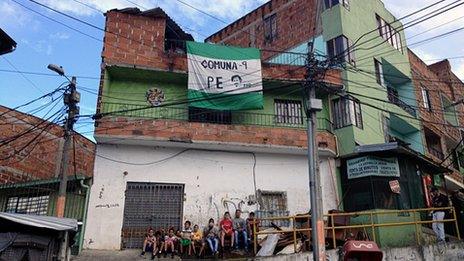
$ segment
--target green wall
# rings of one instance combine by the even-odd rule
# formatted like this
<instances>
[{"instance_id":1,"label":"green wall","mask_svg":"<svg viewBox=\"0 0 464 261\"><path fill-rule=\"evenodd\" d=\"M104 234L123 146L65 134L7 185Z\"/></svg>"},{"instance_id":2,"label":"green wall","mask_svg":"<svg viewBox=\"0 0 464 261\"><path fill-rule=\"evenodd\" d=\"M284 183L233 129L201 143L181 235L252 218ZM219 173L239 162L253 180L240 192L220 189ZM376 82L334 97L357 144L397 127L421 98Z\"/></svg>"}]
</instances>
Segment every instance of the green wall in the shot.
<instances>
[{"instance_id":1,"label":"green wall","mask_svg":"<svg viewBox=\"0 0 464 261\"><path fill-rule=\"evenodd\" d=\"M341 155L353 152L355 142L361 145L381 143L385 143L383 127L381 121L382 115L391 116L386 111L391 111L410 125L414 127L417 135L401 135L407 136L405 141L417 145L412 148L423 153L422 139L420 132L420 122L401 108L393 104L384 101L388 101L387 88L376 83L375 75L374 58L383 63L384 75L391 75L391 85L399 91L400 99L410 105L417 106L412 84L410 78L411 77L404 32L400 32L403 45L402 53L388 43L384 43L377 29L376 13L389 23L395 20L392 14L388 12L380 0L359 0L350 2L349 10L340 4L324 11L322 15L323 35L325 41L329 40L338 36L344 35L353 42L357 42L355 49L356 65L347 64L347 69L343 71L344 84L347 91L362 102L380 109L361 104L363 117L364 129L351 126L335 132L339 135ZM401 27L400 22L394 22L393 27ZM362 96L374 97L368 98Z\"/></svg>"},{"instance_id":2,"label":"green wall","mask_svg":"<svg viewBox=\"0 0 464 261\"><path fill-rule=\"evenodd\" d=\"M148 89L153 88L157 88L162 89L165 94L165 104L187 101L187 75L178 73L154 71L120 67L113 66L108 68L106 72L106 81L104 85L102 101L102 112L110 112L143 108L149 105L146 100L145 96ZM264 93L263 100L264 108L260 110L251 110L236 112L232 112L232 123L237 124L264 125L268 126L273 124L275 111L274 104L275 99L301 100L304 96L300 85L286 87L288 83L273 81L264 81L263 85ZM184 104L164 107L139 110L123 113L124 116L162 118L184 120L188 119L187 103ZM327 123L324 119L330 119L329 107L327 95L318 94L323 101L324 105L324 109L318 115L320 125ZM300 128L306 125L302 124ZM289 124L288 127L294 127Z\"/></svg>"},{"instance_id":3,"label":"green wall","mask_svg":"<svg viewBox=\"0 0 464 261\"><path fill-rule=\"evenodd\" d=\"M415 225L402 225L402 226L382 227L376 227L374 230L377 244L382 248L387 247L401 247L413 245L416 243ZM410 222L414 221L414 217L412 213L411 214L397 213L389 213L387 214L377 214L373 215L373 223L376 224L396 223L405 222ZM370 215L360 215L357 217L353 217L350 219L352 224L364 225L371 224ZM374 240L373 239L372 231L371 227L367 227L365 231L369 234L370 239ZM421 233L421 229L418 225L419 232ZM420 220L419 215L415 219ZM371 210L374 211L383 211L381 210Z\"/></svg>"}]
</instances>

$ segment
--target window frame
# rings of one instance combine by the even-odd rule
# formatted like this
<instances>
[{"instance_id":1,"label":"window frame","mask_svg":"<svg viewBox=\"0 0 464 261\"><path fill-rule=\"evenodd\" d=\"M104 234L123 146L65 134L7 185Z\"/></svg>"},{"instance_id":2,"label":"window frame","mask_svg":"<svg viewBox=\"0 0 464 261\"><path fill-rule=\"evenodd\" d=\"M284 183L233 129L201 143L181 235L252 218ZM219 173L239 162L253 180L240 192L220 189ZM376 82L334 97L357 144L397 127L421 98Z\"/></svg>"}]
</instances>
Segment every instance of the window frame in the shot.
<instances>
[{"instance_id":1,"label":"window frame","mask_svg":"<svg viewBox=\"0 0 464 261\"><path fill-rule=\"evenodd\" d=\"M274 103L275 121L276 124L289 125L304 125L304 117L303 104L301 100L279 99L274 99Z\"/></svg>"},{"instance_id":2,"label":"window frame","mask_svg":"<svg viewBox=\"0 0 464 261\"><path fill-rule=\"evenodd\" d=\"M340 35L331 39L326 42L327 52L329 58L332 58L339 55L340 53L345 52L343 56L343 62L346 62L354 66L356 66L356 61L354 49L353 51L351 47L352 45L350 39L344 35ZM341 44L341 50L337 50L340 49Z\"/></svg>"},{"instance_id":3,"label":"window frame","mask_svg":"<svg viewBox=\"0 0 464 261\"><path fill-rule=\"evenodd\" d=\"M383 64L378 59L374 58L374 65L376 77L376 82L383 87L386 87L384 75L383 70Z\"/></svg>"},{"instance_id":4,"label":"window frame","mask_svg":"<svg viewBox=\"0 0 464 261\"><path fill-rule=\"evenodd\" d=\"M335 6L340 4L345 7L345 8L349 10L350 8L350 4L349 0L325 0L324 2L325 6L325 9L329 9ZM337 3L334 3L335 2Z\"/></svg>"},{"instance_id":5,"label":"window frame","mask_svg":"<svg viewBox=\"0 0 464 261\"><path fill-rule=\"evenodd\" d=\"M423 108L429 111L432 111L432 108L430 98L430 93L428 89L427 89L423 86L421 86L421 93L423 101L422 102Z\"/></svg>"},{"instance_id":6,"label":"window frame","mask_svg":"<svg viewBox=\"0 0 464 261\"><path fill-rule=\"evenodd\" d=\"M442 93L441 95L441 99L443 114L445 121L454 126L459 126L459 121L457 115L455 106L450 106L453 102L445 96ZM445 105L445 101L448 105L446 107ZM452 120L451 118L452 116Z\"/></svg>"},{"instance_id":7,"label":"window frame","mask_svg":"<svg viewBox=\"0 0 464 261\"><path fill-rule=\"evenodd\" d=\"M332 112L333 124L335 129L339 129L350 126L355 126L363 130L363 126L362 108L360 102L352 97L341 97L336 99L332 100Z\"/></svg>"},{"instance_id":8,"label":"window frame","mask_svg":"<svg viewBox=\"0 0 464 261\"><path fill-rule=\"evenodd\" d=\"M6 201L6 205L5 212L12 213L30 214L41 215L47 215L50 201L50 195L45 194L43 195L39 195L31 197L26 195L13 195L8 197Z\"/></svg>"},{"instance_id":9,"label":"window frame","mask_svg":"<svg viewBox=\"0 0 464 261\"><path fill-rule=\"evenodd\" d=\"M274 13L264 18L264 27L263 25L264 31L264 39L265 43L271 43L277 39L278 36L277 15L278 14Z\"/></svg>"},{"instance_id":10,"label":"window frame","mask_svg":"<svg viewBox=\"0 0 464 261\"><path fill-rule=\"evenodd\" d=\"M398 30L397 30L389 23L383 19L380 15L376 14L375 13L377 23L377 27L380 37L390 44L393 47L397 50L404 54L403 49L401 34Z\"/></svg>"}]
</instances>

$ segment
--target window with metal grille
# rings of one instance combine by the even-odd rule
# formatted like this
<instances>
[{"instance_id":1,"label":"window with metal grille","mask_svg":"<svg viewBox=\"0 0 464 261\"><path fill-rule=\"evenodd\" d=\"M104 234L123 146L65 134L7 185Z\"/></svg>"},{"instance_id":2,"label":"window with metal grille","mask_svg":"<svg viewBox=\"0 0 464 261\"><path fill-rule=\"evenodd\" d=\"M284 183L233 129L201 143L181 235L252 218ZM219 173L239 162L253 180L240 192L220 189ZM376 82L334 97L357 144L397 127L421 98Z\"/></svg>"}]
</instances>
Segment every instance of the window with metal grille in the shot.
<instances>
[{"instance_id":1,"label":"window with metal grille","mask_svg":"<svg viewBox=\"0 0 464 261\"><path fill-rule=\"evenodd\" d=\"M376 13L376 17L378 29L379 33L382 38L396 49L403 53L403 51L401 37L400 33L391 25L378 15Z\"/></svg>"},{"instance_id":2,"label":"window with metal grille","mask_svg":"<svg viewBox=\"0 0 464 261\"><path fill-rule=\"evenodd\" d=\"M257 217L260 218L272 217L281 216L288 216L289 213L287 209L287 197L286 192L280 191L264 191L258 190L258 197L260 205L260 209L257 212ZM286 220L275 220L274 223L278 226L288 226L289 222ZM261 225L265 227L271 227L271 223L270 219L265 221L261 221Z\"/></svg>"},{"instance_id":3,"label":"window with metal grille","mask_svg":"<svg viewBox=\"0 0 464 261\"><path fill-rule=\"evenodd\" d=\"M335 128L342 128L347 126L354 125L359 128L363 129L363 124L361 106L359 102L355 100L351 97L347 98L348 97L344 97L332 101L332 110Z\"/></svg>"},{"instance_id":4,"label":"window with metal grille","mask_svg":"<svg viewBox=\"0 0 464 261\"><path fill-rule=\"evenodd\" d=\"M303 117L302 102L297 100L287 100L275 99L275 107L276 123L287 124L292 124L299 125L303 124Z\"/></svg>"},{"instance_id":5,"label":"window with metal grille","mask_svg":"<svg viewBox=\"0 0 464 261\"><path fill-rule=\"evenodd\" d=\"M429 91L423 87L421 87L421 90L423 102L423 107L428 110L430 111L432 110L431 105L429 93Z\"/></svg>"},{"instance_id":6,"label":"window with metal grille","mask_svg":"<svg viewBox=\"0 0 464 261\"><path fill-rule=\"evenodd\" d=\"M385 86L384 76L383 71L382 63L376 59L374 59L375 70L376 80L377 83L383 86Z\"/></svg>"},{"instance_id":7,"label":"window with metal grille","mask_svg":"<svg viewBox=\"0 0 464 261\"><path fill-rule=\"evenodd\" d=\"M232 120L232 115L230 111L223 111L207 109L197 108L193 107L189 107L189 121L194 122L212 123L219 124L231 124Z\"/></svg>"},{"instance_id":8,"label":"window with metal grille","mask_svg":"<svg viewBox=\"0 0 464 261\"><path fill-rule=\"evenodd\" d=\"M13 213L29 214L42 215L46 215L48 210L49 195L42 195L44 196L28 197L12 197L8 198L6 212Z\"/></svg>"},{"instance_id":9,"label":"window with metal grille","mask_svg":"<svg viewBox=\"0 0 464 261\"><path fill-rule=\"evenodd\" d=\"M269 16L264 19L264 32L265 42L268 43L269 43L277 39L278 34L277 33L277 18L276 14L274 14Z\"/></svg>"},{"instance_id":10,"label":"window with metal grille","mask_svg":"<svg viewBox=\"0 0 464 261\"><path fill-rule=\"evenodd\" d=\"M356 62L355 53L351 48L352 45L350 40L349 40L346 36L342 35L327 41L327 50L329 58L333 59L335 58L340 61L347 62L353 65L355 65Z\"/></svg>"}]
</instances>

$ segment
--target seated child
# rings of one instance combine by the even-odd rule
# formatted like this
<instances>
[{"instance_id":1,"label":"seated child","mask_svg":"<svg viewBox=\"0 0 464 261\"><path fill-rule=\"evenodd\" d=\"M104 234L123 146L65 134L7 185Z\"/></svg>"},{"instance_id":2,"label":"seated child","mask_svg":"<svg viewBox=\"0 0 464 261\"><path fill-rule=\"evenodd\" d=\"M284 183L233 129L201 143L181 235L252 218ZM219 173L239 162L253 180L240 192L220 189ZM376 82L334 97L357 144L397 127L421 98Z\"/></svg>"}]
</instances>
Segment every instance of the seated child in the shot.
<instances>
[{"instance_id":1,"label":"seated child","mask_svg":"<svg viewBox=\"0 0 464 261\"><path fill-rule=\"evenodd\" d=\"M154 232L152 228L150 228L144 240L142 254L141 252L141 256L145 255L146 252L148 252L152 254L152 259L154 259L155 255L157 252L157 248L156 237L154 236Z\"/></svg>"},{"instance_id":2,"label":"seated child","mask_svg":"<svg viewBox=\"0 0 464 261\"><path fill-rule=\"evenodd\" d=\"M177 240L177 238L175 234L174 233L174 229L172 228L170 228L167 235L165 237L164 248L165 252L164 255L166 258L168 250L170 248L172 257L174 257L175 253L175 244Z\"/></svg>"},{"instance_id":3,"label":"seated child","mask_svg":"<svg viewBox=\"0 0 464 261\"><path fill-rule=\"evenodd\" d=\"M188 247L188 253L189 257L191 255L192 245L192 234L191 223L190 221L186 221L184 225L184 229L181 232L181 241L180 239L181 247L180 245L181 254L185 253L184 252L184 248L187 247Z\"/></svg>"},{"instance_id":4,"label":"seated child","mask_svg":"<svg viewBox=\"0 0 464 261\"><path fill-rule=\"evenodd\" d=\"M156 230L155 236L157 244L157 247L159 251L158 253L158 257L160 257L161 254L164 249L165 238L166 234L164 229L162 228L157 231Z\"/></svg>"},{"instance_id":5,"label":"seated child","mask_svg":"<svg viewBox=\"0 0 464 261\"><path fill-rule=\"evenodd\" d=\"M196 247L200 246L201 247L203 243L203 238L201 230L200 230L198 225L194 225L192 236L192 246L194 254L196 254Z\"/></svg>"}]
</instances>

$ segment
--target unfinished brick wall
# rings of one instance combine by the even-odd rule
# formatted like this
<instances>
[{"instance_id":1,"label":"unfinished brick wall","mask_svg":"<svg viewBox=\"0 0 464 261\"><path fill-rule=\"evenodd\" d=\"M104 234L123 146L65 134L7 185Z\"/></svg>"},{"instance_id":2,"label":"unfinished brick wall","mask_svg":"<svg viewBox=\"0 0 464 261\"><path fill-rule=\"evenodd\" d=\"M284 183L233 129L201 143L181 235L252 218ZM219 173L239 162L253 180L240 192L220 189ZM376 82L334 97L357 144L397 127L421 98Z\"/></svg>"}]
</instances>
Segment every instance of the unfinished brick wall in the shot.
<instances>
[{"instance_id":1,"label":"unfinished brick wall","mask_svg":"<svg viewBox=\"0 0 464 261\"><path fill-rule=\"evenodd\" d=\"M459 100L464 93L464 86L458 83L458 79L453 79L450 65L448 61L441 62L433 65L427 66L419 57L409 50L409 58L411 66L413 83L415 87L415 91L420 115L423 120L423 126L429 129L440 137L443 152L446 156L449 150L451 150L455 147L448 147L445 141L445 137L457 143L461 140L461 135L458 127L453 127L445 120L442 106L441 95L445 96L451 101ZM421 87L428 90L432 110L425 109L423 106L424 102L422 95ZM460 127L464 119L463 116L464 111L462 105L456 107L459 118ZM428 156L438 163L441 163L442 159L437 158L426 150ZM461 181L462 176L456 171L451 175Z\"/></svg>"},{"instance_id":2,"label":"unfinished brick wall","mask_svg":"<svg viewBox=\"0 0 464 261\"><path fill-rule=\"evenodd\" d=\"M8 144L0 146L0 184L4 183L53 178L58 174L60 161L62 156L63 132L61 126L53 124L47 127L47 122L40 125L39 129L35 130ZM39 118L0 106L0 137L0 141L17 135L23 133L41 122ZM95 152L95 144L81 135L76 135L76 166L77 174L88 176L93 176L93 171ZM69 150L70 156L68 175L73 175L73 153ZM41 129L45 129L38 137ZM26 146L24 150L21 149Z\"/></svg>"},{"instance_id":3,"label":"unfinished brick wall","mask_svg":"<svg viewBox=\"0 0 464 261\"><path fill-rule=\"evenodd\" d=\"M450 89L450 93L449 97L451 101L461 101L464 97L464 83L453 73L450 62L448 60L444 60L431 65L429 67L442 81L447 82ZM464 125L464 104L461 103L455 107L458 117L460 125Z\"/></svg>"},{"instance_id":4,"label":"unfinished brick wall","mask_svg":"<svg viewBox=\"0 0 464 261\"><path fill-rule=\"evenodd\" d=\"M219 142L255 145L265 145L284 146L302 148L307 148L307 135L305 129L252 126L244 125L229 125L202 123L170 120L156 120L140 119L120 117L106 117L99 122L99 128L95 131L96 136L117 136L129 138L135 138L139 137L162 141L171 141L192 143L199 142L210 142L215 143ZM329 149L336 153L336 143L334 135L326 131L318 131L317 136L317 143L319 147Z\"/></svg>"},{"instance_id":5,"label":"unfinished brick wall","mask_svg":"<svg viewBox=\"0 0 464 261\"><path fill-rule=\"evenodd\" d=\"M119 34L105 33L104 48L102 54L104 65L115 65L137 67L144 69L182 72L187 73L187 55L180 53L174 53L164 50L165 35L168 18L166 14L158 16L144 15L140 12L123 10L113 10L106 13L106 30ZM221 142L235 142L257 144L266 144L301 147L306 147L306 135L304 131L288 128L266 128L254 126L225 126L214 124L204 124L169 121L139 121L132 119L105 117L96 123L96 134L133 137L146 135L153 138L166 139L181 139ZM260 20L254 24L258 35L264 35L263 26L258 24L262 22L262 17L278 11L278 23L287 24L277 29L282 32L273 44L287 44L286 48L306 40L313 34L312 8L314 0L306 1L301 0L295 1L274 0L251 13L250 17L238 23L237 26L242 26L259 18ZM305 68L301 66L282 65L262 63L262 74L264 79L285 80L305 80ZM318 137L321 142L321 146L327 146L335 151L335 139L333 134L321 132ZM326 82L342 85L341 70L330 70L326 76ZM166 124L180 124L168 132L159 130L159 123ZM292 31L291 25L305 22L306 26L287 35L285 33ZM255 47L271 47L257 38ZM226 28L227 34L231 35L232 30L237 30L236 25ZM244 42L227 42L231 44L248 47ZM105 85L103 79L100 84L100 95ZM97 113L101 105L101 94L97 104ZM101 74L104 78L104 68ZM127 122L131 124L120 125Z\"/></svg>"},{"instance_id":6,"label":"unfinished brick wall","mask_svg":"<svg viewBox=\"0 0 464 261\"><path fill-rule=\"evenodd\" d=\"M261 49L280 50L286 50L309 40L315 33L315 22L316 0L271 0L239 19L207 38L206 41L218 43L223 43L245 47L253 46ZM277 38L272 41L266 41L264 34L264 22L265 18L275 14L277 21ZM270 52L263 52L263 58L266 59L277 54Z\"/></svg>"}]
</instances>

